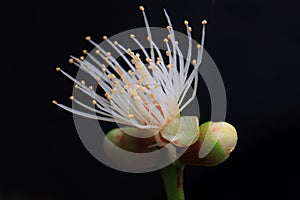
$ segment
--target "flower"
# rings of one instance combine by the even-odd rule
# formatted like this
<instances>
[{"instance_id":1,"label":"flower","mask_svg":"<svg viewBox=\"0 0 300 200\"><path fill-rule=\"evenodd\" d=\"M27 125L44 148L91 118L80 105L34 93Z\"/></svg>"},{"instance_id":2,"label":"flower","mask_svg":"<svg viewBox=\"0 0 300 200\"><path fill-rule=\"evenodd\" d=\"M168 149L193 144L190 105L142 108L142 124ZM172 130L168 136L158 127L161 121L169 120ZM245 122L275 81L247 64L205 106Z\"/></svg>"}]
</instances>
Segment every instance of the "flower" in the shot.
<instances>
[{"instance_id":1,"label":"flower","mask_svg":"<svg viewBox=\"0 0 300 200\"><path fill-rule=\"evenodd\" d=\"M84 81L78 81L60 68L55 69L60 72L75 83L75 87L94 99L90 102L95 106L85 104L78 100L72 95L70 99L84 108L99 114L94 115L68 107L55 101L52 102L62 108L75 114L94 119L99 120L118 123L138 128L152 131L154 133L160 132L161 134L156 137L158 143L171 142L178 146L188 146L196 142L199 136L199 131L198 118L195 116L186 116L180 117L180 112L188 106L196 96L198 81L198 69L202 61L205 32L205 28L206 20L202 21L203 29L201 43L197 45L197 58L191 58L192 52L192 45L191 28L188 21L183 21L186 27L188 39L188 51L186 60L182 57L182 53L176 40L174 31L168 14L164 11L168 22L167 30L169 35L164 40L166 46L168 50L165 52L168 62L163 57L164 52L160 50L152 39L149 24L143 6L138 7L142 12L146 26L150 48L150 53L142 46L138 39L132 34L128 37L138 44L146 59L143 60L141 55L132 51L131 49L127 49L117 41L111 41L107 36L103 36L103 39L116 50L131 70L126 71L116 59L112 57L111 53L106 51L92 40L90 36L84 38L97 48L95 56L85 50L82 52L90 57L94 62L89 62L83 57L78 58L71 56L69 62L75 65L87 73L96 80L105 93L103 97L95 92L92 86L88 87ZM193 84L193 92L187 101L184 101L189 89ZM131 59L130 61L124 54L130 55Z\"/></svg>"}]
</instances>

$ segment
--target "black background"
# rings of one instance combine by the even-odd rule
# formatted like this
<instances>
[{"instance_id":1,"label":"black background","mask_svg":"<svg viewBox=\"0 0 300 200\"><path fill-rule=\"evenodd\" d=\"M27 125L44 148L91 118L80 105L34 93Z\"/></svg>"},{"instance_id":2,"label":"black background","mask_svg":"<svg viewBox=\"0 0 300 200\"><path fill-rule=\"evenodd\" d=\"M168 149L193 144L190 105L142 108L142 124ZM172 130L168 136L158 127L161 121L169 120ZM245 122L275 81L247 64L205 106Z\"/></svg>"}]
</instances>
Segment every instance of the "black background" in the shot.
<instances>
[{"instance_id":1,"label":"black background","mask_svg":"<svg viewBox=\"0 0 300 200\"><path fill-rule=\"evenodd\" d=\"M193 38L200 38L200 22L204 19L208 19L206 49L218 66L224 81L228 98L227 121L233 124L238 131L239 139L237 147L228 160L219 166L210 168L185 167L185 190L187 199L242 199L246 198L259 199L270 199L280 196L287 200L291 192L291 169L296 159L291 160L291 142L294 138L299 110L298 85L299 64L293 60L298 56L299 48L294 41L299 38L297 26L299 28L297 6L281 1L241 0L215 1L210 0L160 1L106 1L86 0L84 1L41 1L11 2L1 6L1 86L2 116L0 140L0 199L134 199L165 199L163 186L158 172L142 174L131 174L117 171L105 166L92 157L81 143L74 126L71 114L59 109L51 104L53 98L66 103L71 94L72 84L66 79L55 72L55 67L69 68L67 61L69 54L79 55L83 48L93 49L83 38L89 34L99 42L102 35L113 35L129 29L143 26L142 16L137 7L142 4L145 8L152 26L166 26L166 21L161 9L166 8L171 16L175 29L184 32L183 20L188 19L193 27ZM200 109L204 112L201 122L209 120L208 110L204 99ZM209 98L205 94L200 99Z\"/></svg>"}]
</instances>

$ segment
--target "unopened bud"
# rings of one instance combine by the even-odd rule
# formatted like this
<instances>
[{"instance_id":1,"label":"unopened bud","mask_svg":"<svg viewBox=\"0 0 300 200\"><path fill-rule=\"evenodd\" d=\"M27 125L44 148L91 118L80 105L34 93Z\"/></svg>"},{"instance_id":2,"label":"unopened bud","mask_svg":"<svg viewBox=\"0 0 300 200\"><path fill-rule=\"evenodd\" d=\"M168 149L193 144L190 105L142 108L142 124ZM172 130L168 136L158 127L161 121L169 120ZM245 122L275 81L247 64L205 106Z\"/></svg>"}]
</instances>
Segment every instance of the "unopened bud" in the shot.
<instances>
[{"instance_id":1,"label":"unopened bud","mask_svg":"<svg viewBox=\"0 0 300 200\"><path fill-rule=\"evenodd\" d=\"M226 160L235 147L237 142L237 134L236 130L233 126L226 122L206 122L200 126L200 135L198 141L194 144L181 156L180 160L184 163L189 165L204 166L214 166L219 164Z\"/></svg>"}]
</instances>

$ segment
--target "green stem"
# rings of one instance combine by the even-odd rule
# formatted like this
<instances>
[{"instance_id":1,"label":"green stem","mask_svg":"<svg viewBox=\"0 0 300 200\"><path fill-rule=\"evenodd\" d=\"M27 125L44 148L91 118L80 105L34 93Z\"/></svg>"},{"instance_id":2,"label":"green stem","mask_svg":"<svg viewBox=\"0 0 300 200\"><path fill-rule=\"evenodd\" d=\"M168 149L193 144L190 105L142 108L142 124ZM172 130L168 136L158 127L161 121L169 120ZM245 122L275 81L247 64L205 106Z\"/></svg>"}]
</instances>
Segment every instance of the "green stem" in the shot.
<instances>
[{"instance_id":1,"label":"green stem","mask_svg":"<svg viewBox=\"0 0 300 200\"><path fill-rule=\"evenodd\" d=\"M183 175L184 165L180 163L176 162L174 164L170 164L170 165L160 170L164 184L167 195L168 200L184 200L184 196L183 179Z\"/></svg>"}]
</instances>

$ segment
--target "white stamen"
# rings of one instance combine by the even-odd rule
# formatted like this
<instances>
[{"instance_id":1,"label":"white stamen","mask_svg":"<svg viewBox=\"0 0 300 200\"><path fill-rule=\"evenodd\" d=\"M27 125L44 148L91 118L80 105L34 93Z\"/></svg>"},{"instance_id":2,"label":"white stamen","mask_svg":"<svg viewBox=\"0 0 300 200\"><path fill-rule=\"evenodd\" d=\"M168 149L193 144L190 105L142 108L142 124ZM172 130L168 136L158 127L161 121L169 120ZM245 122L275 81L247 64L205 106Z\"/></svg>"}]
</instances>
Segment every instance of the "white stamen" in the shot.
<instances>
[{"instance_id":1,"label":"white stamen","mask_svg":"<svg viewBox=\"0 0 300 200\"><path fill-rule=\"evenodd\" d=\"M119 62L106 50L92 40L89 35L84 38L96 47L95 55L85 50L81 52L85 55L78 58L71 56L69 62L90 75L95 80L105 93L104 97L97 94L93 86L88 86L84 80L80 81L75 79L59 67L55 69L74 82L75 88L92 98L92 105L90 106L83 103L73 96L69 99L83 108L97 114L91 114L74 109L58 103L54 99L52 103L68 111L81 116L93 119L119 123L144 129L160 130L165 126L167 122L175 118L196 96L198 81L198 69L203 57L206 20L202 21L203 25L201 43L197 45L197 58L192 58L192 50L193 50L191 33L192 29L189 25L189 21L184 21L188 37L188 42L187 57L185 61L182 52L175 37L175 33L168 15L166 11L164 10L168 23L167 29L169 34L164 41L167 48L166 54L168 61L164 60L164 55L153 40L144 7L140 6L139 8L142 12L147 32L146 38L149 42L150 48L150 54L135 35L131 34L130 37L138 46L142 51L144 55L140 56L138 53L134 53L131 49L126 48L116 41L112 42L107 36L103 36L105 43L109 44L126 63L130 70L123 68ZM193 92L191 97L185 102L183 102L187 93L193 83ZM193 70L189 75L189 69L193 65ZM128 54L131 58L129 59L123 54ZM155 60L155 54L159 57ZM143 60L143 56L147 59Z\"/></svg>"},{"instance_id":2,"label":"white stamen","mask_svg":"<svg viewBox=\"0 0 300 200\"><path fill-rule=\"evenodd\" d=\"M150 45L150 51L151 59L154 60L154 52L153 47L151 43L152 38L149 24L147 18L146 13L144 11L144 7L140 7L141 12L142 11L144 19L145 25L149 39Z\"/></svg>"}]
</instances>

